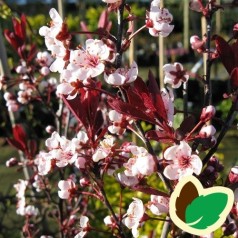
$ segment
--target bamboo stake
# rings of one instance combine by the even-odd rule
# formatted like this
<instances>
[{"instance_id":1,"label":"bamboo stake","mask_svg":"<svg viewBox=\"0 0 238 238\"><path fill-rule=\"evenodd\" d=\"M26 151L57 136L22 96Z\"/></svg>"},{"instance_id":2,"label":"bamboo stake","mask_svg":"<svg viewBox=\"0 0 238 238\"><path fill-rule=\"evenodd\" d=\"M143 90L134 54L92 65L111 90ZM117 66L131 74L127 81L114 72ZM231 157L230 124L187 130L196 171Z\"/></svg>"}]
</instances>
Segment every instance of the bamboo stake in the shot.
<instances>
[{"instance_id":1,"label":"bamboo stake","mask_svg":"<svg viewBox=\"0 0 238 238\"><path fill-rule=\"evenodd\" d=\"M129 64L131 65L135 59L136 55L135 54L135 39L134 36L131 40L129 50ZM135 30L135 21L134 21L132 22L131 22L133 30L132 29L132 34Z\"/></svg>"},{"instance_id":2,"label":"bamboo stake","mask_svg":"<svg viewBox=\"0 0 238 238\"><path fill-rule=\"evenodd\" d=\"M59 14L63 20L64 18L64 0L57 0L57 5Z\"/></svg>"},{"instance_id":3,"label":"bamboo stake","mask_svg":"<svg viewBox=\"0 0 238 238\"><path fill-rule=\"evenodd\" d=\"M183 18L184 16L183 23L184 32L183 35L183 45L185 50L188 51L189 49L189 0L184 0L184 7L183 11L184 13Z\"/></svg>"}]
</instances>

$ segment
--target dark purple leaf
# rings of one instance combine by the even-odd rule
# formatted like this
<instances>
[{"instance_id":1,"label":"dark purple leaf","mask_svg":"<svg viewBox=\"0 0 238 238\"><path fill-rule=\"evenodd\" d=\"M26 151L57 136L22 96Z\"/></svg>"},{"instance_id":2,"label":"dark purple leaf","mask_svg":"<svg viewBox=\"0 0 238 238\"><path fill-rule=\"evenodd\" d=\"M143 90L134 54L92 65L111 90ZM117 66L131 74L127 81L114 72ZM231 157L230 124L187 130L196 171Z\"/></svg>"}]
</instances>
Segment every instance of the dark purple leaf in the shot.
<instances>
[{"instance_id":1,"label":"dark purple leaf","mask_svg":"<svg viewBox=\"0 0 238 238\"><path fill-rule=\"evenodd\" d=\"M164 143L173 143L175 141L174 136L172 132L172 130L170 133L166 131L152 130L151 130L146 133L146 138L150 139L148 140L153 140L158 141Z\"/></svg>"},{"instance_id":2,"label":"dark purple leaf","mask_svg":"<svg viewBox=\"0 0 238 238\"><path fill-rule=\"evenodd\" d=\"M232 49L230 45L221 37L217 35L215 37L214 35L215 43L217 50L219 56L222 62L229 74L231 74L232 70L234 69L236 65L235 64L235 57Z\"/></svg>"},{"instance_id":3,"label":"dark purple leaf","mask_svg":"<svg viewBox=\"0 0 238 238\"><path fill-rule=\"evenodd\" d=\"M238 67L237 67L233 69L231 73L231 77L230 75L231 79L231 85L232 89L237 89L238 87Z\"/></svg>"},{"instance_id":4,"label":"dark purple leaf","mask_svg":"<svg viewBox=\"0 0 238 238\"><path fill-rule=\"evenodd\" d=\"M135 119L148 121L149 122L154 124L156 123L155 119L148 114L144 109L146 108L142 107L144 108L137 107L128 103L122 101L118 99L109 98L108 101L109 106L118 112L125 115L129 116Z\"/></svg>"}]
</instances>

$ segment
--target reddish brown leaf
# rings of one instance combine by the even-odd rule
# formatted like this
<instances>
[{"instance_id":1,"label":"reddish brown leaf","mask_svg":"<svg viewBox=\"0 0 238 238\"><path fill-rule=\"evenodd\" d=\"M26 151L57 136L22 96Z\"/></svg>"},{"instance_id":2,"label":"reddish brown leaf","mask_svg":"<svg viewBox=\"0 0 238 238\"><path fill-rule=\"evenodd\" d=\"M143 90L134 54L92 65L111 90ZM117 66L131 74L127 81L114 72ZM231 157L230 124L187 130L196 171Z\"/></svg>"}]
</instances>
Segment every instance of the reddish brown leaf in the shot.
<instances>
[{"instance_id":1,"label":"reddish brown leaf","mask_svg":"<svg viewBox=\"0 0 238 238\"><path fill-rule=\"evenodd\" d=\"M21 125L17 124L13 127L13 134L14 140L21 144L24 149L28 148L27 147L27 133L26 135L25 131Z\"/></svg>"},{"instance_id":2,"label":"reddish brown leaf","mask_svg":"<svg viewBox=\"0 0 238 238\"><path fill-rule=\"evenodd\" d=\"M232 49L230 45L221 37L217 35L215 37L214 35L215 43L217 50L219 56L222 62L229 74L231 74L232 70L234 69L236 65L235 64L235 57Z\"/></svg>"},{"instance_id":3,"label":"reddish brown leaf","mask_svg":"<svg viewBox=\"0 0 238 238\"><path fill-rule=\"evenodd\" d=\"M167 122L167 114L162 97L161 96L160 89L156 80L151 71L149 71L149 75L148 76L149 80L149 84L148 86L150 93L151 96L153 101L153 104L156 110L156 116L159 120L163 120Z\"/></svg>"},{"instance_id":4,"label":"reddish brown leaf","mask_svg":"<svg viewBox=\"0 0 238 238\"><path fill-rule=\"evenodd\" d=\"M231 77L230 75L231 79L231 86L233 89L237 89L238 87L238 67L237 67L233 69L231 73Z\"/></svg>"},{"instance_id":5,"label":"reddish brown leaf","mask_svg":"<svg viewBox=\"0 0 238 238\"><path fill-rule=\"evenodd\" d=\"M153 140L158 141L164 143L173 143L175 141L174 136L172 133L168 133L167 131L151 130L146 133L146 138L150 139L148 140Z\"/></svg>"},{"instance_id":6,"label":"reddish brown leaf","mask_svg":"<svg viewBox=\"0 0 238 238\"><path fill-rule=\"evenodd\" d=\"M156 123L155 119L148 114L147 114L145 110L142 110L145 108L139 108L135 106L128 103L122 101L118 99L109 98L108 101L109 106L118 112L125 115L129 116L135 119L148 121L149 122L154 124L155 123Z\"/></svg>"}]
</instances>

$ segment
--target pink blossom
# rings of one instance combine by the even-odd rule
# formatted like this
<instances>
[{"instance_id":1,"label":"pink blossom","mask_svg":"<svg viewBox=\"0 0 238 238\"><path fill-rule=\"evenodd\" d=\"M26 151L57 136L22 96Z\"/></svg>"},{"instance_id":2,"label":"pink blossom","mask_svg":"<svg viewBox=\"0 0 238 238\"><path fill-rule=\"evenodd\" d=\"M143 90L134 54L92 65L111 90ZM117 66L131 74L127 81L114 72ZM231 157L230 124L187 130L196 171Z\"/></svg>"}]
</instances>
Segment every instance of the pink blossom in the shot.
<instances>
[{"instance_id":1,"label":"pink blossom","mask_svg":"<svg viewBox=\"0 0 238 238\"><path fill-rule=\"evenodd\" d=\"M105 65L105 61L109 60L110 55L110 51L109 47L100 40L87 39L85 49L82 48L77 50L72 50L70 53L69 63L66 70L62 71L61 78L63 81L57 88L57 93L61 94L68 95L67 99L72 99L76 97L80 83L87 84L89 78L97 76L104 72Z\"/></svg>"},{"instance_id":2,"label":"pink blossom","mask_svg":"<svg viewBox=\"0 0 238 238\"><path fill-rule=\"evenodd\" d=\"M165 37L169 35L172 31L174 27L174 26L169 24L173 21L173 17L168 10L168 9L159 7L160 1L156 0L155 0L151 2L150 12L149 10L147 21L146 19L146 25L149 29L149 32L151 35L156 37L160 35L161 36Z\"/></svg>"},{"instance_id":3,"label":"pink blossom","mask_svg":"<svg viewBox=\"0 0 238 238\"><path fill-rule=\"evenodd\" d=\"M51 171L52 167L52 160L53 158L51 154L49 153L43 152L45 151L40 151L40 152L36 157L34 161L34 162L37 166L39 175L43 175L43 176L48 174Z\"/></svg>"},{"instance_id":4,"label":"pink blossom","mask_svg":"<svg viewBox=\"0 0 238 238\"><path fill-rule=\"evenodd\" d=\"M79 131L76 138L73 138L71 141L71 147L72 153L76 153L78 150L79 152L83 145L84 145L88 142L88 138L87 134L83 131Z\"/></svg>"},{"instance_id":5,"label":"pink blossom","mask_svg":"<svg viewBox=\"0 0 238 238\"><path fill-rule=\"evenodd\" d=\"M67 68L67 69L71 71L72 75L72 78L77 79L79 80L78 75L82 70L86 70L86 73L85 78L80 79L80 80L84 81L88 77L95 77L99 75L103 72L105 67L104 62L106 60L109 58L110 51L106 44L103 43L103 41L99 40L88 39L86 42L86 46L85 49L81 49L75 50L70 52L70 62Z\"/></svg>"},{"instance_id":6,"label":"pink blossom","mask_svg":"<svg viewBox=\"0 0 238 238\"><path fill-rule=\"evenodd\" d=\"M148 152L144 147L130 146L128 148L132 154L132 156L128 161L127 163L123 164L123 166L127 169L124 171L126 176L147 176L152 174L155 170L156 166L153 156L150 154Z\"/></svg>"},{"instance_id":7,"label":"pink blossom","mask_svg":"<svg viewBox=\"0 0 238 238\"><path fill-rule=\"evenodd\" d=\"M86 159L83 157L82 156L78 156L76 160L75 161L75 166L79 169L85 169Z\"/></svg>"},{"instance_id":8,"label":"pink blossom","mask_svg":"<svg viewBox=\"0 0 238 238\"><path fill-rule=\"evenodd\" d=\"M123 223L130 229L132 229L132 234L135 238L139 236L138 228L140 224L140 222L144 214L145 210L143 203L140 199L136 198L133 198L134 201L130 204L126 214L126 218L123 219Z\"/></svg>"},{"instance_id":9,"label":"pink blossom","mask_svg":"<svg viewBox=\"0 0 238 238\"><path fill-rule=\"evenodd\" d=\"M194 36L191 36L190 40L191 48L195 50L199 53L201 53L205 51L205 42L206 42L205 40L201 40L197 35L192 35Z\"/></svg>"},{"instance_id":10,"label":"pink blossom","mask_svg":"<svg viewBox=\"0 0 238 238\"><path fill-rule=\"evenodd\" d=\"M58 196L62 199L68 199L72 197L76 190L76 186L74 182L70 179L66 180L61 180L58 182L58 186L60 190L59 192L58 190Z\"/></svg>"},{"instance_id":11,"label":"pink blossom","mask_svg":"<svg viewBox=\"0 0 238 238\"><path fill-rule=\"evenodd\" d=\"M179 145L175 145L170 147L165 150L164 155L164 159L165 159L172 162L173 163L165 167L164 171L164 175L168 178L172 180L174 180L182 178L182 177L191 175L194 173L198 175L199 175L202 169L202 162L200 158L196 155L192 154L192 150L190 146L184 141L181 141Z\"/></svg>"},{"instance_id":12,"label":"pink blossom","mask_svg":"<svg viewBox=\"0 0 238 238\"><path fill-rule=\"evenodd\" d=\"M110 126L109 125L108 129L110 133L115 134L121 135L125 132L127 125L132 123L134 121L130 120L129 122L129 117L123 115L114 110L111 110L108 114L110 121L114 124Z\"/></svg>"},{"instance_id":13,"label":"pink blossom","mask_svg":"<svg viewBox=\"0 0 238 238\"><path fill-rule=\"evenodd\" d=\"M165 73L164 83L166 83L171 84L173 88L179 88L183 82L187 82L189 76L183 68L183 66L179 63L175 62L174 64L167 64L163 66L163 69Z\"/></svg>"},{"instance_id":14,"label":"pink blossom","mask_svg":"<svg viewBox=\"0 0 238 238\"><path fill-rule=\"evenodd\" d=\"M126 186L130 187L135 185L139 183L139 181L137 177L135 176L128 176L123 172L117 174L117 179L118 177L119 182L125 186Z\"/></svg>"},{"instance_id":15,"label":"pink blossom","mask_svg":"<svg viewBox=\"0 0 238 238\"><path fill-rule=\"evenodd\" d=\"M67 53L67 49L65 48L64 43L60 40L57 39L58 34L62 31L63 27L63 21L59 14L58 13L54 8L52 8L49 13L52 20L50 27L44 26L40 28L39 33L40 35L45 37L45 43L48 50L51 51L52 55L57 59L51 64L50 69L53 72L60 72L64 69L65 63L65 59L64 59Z\"/></svg>"},{"instance_id":16,"label":"pink blossom","mask_svg":"<svg viewBox=\"0 0 238 238\"><path fill-rule=\"evenodd\" d=\"M73 238L83 238L87 233L89 229L89 220L87 216L81 216L80 221L80 232Z\"/></svg>"},{"instance_id":17,"label":"pink blossom","mask_svg":"<svg viewBox=\"0 0 238 238\"><path fill-rule=\"evenodd\" d=\"M151 200L148 204L148 208L150 209L152 213L156 215L160 215L164 213L168 213L169 209L169 198L167 197L152 195L151 196Z\"/></svg>"},{"instance_id":18,"label":"pink blossom","mask_svg":"<svg viewBox=\"0 0 238 238\"><path fill-rule=\"evenodd\" d=\"M130 68L120 68L118 69L114 72L108 75L105 72L104 77L105 81L109 84L116 86L118 86L131 83L135 81L138 75L138 67L136 63L134 62L133 62Z\"/></svg>"},{"instance_id":19,"label":"pink blossom","mask_svg":"<svg viewBox=\"0 0 238 238\"><path fill-rule=\"evenodd\" d=\"M93 159L94 162L97 162L105 158L110 154L111 150L114 145L114 142L115 138L109 135L107 135L104 140L100 142L100 146L97 149L93 155L92 159Z\"/></svg>"},{"instance_id":20,"label":"pink blossom","mask_svg":"<svg viewBox=\"0 0 238 238\"><path fill-rule=\"evenodd\" d=\"M57 133L56 131L52 133L50 138L49 138L45 141L45 145L50 149L55 149L59 148L60 144L60 134L59 136L58 131Z\"/></svg>"}]
</instances>

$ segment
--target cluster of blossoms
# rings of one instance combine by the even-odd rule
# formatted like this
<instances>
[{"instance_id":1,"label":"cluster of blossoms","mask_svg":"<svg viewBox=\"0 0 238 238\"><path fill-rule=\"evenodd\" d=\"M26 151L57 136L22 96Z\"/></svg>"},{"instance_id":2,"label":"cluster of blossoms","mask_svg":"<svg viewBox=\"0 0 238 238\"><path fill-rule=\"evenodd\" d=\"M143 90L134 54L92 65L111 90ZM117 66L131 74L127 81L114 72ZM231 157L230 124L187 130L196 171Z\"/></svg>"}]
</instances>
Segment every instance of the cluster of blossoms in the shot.
<instances>
[{"instance_id":1,"label":"cluster of blossoms","mask_svg":"<svg viewBox=\"0 0 238 238\"><path fill-rule=\"evenodd\" d=\"M210 157L206 163L201 159L203 155L200 151L206 151L216 144L216 128L211 124L216 112L214 106L206 104L197 121L190 115L184 114L184 119L176 129L174 125L174 117L177 111L174 105L174 91L188 83L190 73L178 62L164 64L164 88L160 89L153 74L148 75L148 85L140 78L136 62L123 67L118 59L126 47L125 41L129 44L132 36L125 36L125 39L117 39L107 29L105 35L98 31L98 39L88 38L83 46L79 45L75 48L71 48L72 37L66 24L55 9L50 9L51 24L40 28L39 34L44 37L48 52L33 53L35 66L31 67L28 61L22 58L15 70L19 76L18 82L19 90L16 97L8 92L4 95L9 111L18 111L21 103L26 105L35 100L43 103L56 119L56 125L45 127L50 136L45 141L45 150L35 145L34 136L27 135L21 126L13 127L13 137L7 140L24 153L28 160L20 164L16 159L8 160L8 167L17 166L30 167L32 173L29 181L21 180L16 185L18 203L17 214L28 217L39 215L38 209L31 205L26 205L25 191L28 185L33 187L37 194L45 192L48 200L54 201L57 193L58 211L52 213L60 225L61 236L81 238L91 231L96 230L88 220L95 215L88 211L92 205L91 198L98 200L105 204L112 214L105 217L104 222L115 236L122 237L122 222L132 233L133 237L139 237L139 228L149 219L164 219L164 214L169 214L170 193L185 176L197 175L205 187L213 186L223 168L216 157ZM145 17L145 24L142 29L147 27L152 36L168 36L175 27L171 24L173 17L166 8L160 7L160 0L153 0ZM133 191L150 194L150 200L146 203L135 197L124 214L120 203L120 214L115 214L105 191L106 177L119 184L122 197L125 187ZM191 47L201 53L206 51L205 47L206 37L202 40L195 36L191 38ZM168 193L150 186L150 178L158 175L165 183ZM110 13L118 9L124 2L120 0L103 0L107 5ZM233 167L226 184L238 183L237 168ZM166 145L158 156L151 144L150 139ZM144 142L146 148L129 140L131 133L135 133ZM203 12L207 11L200 1L191 1L191 8ZM144 132L140 120L153 125L153 129ZM232 214L237 217L238 201L236 188L235 192L235 201ZM53 93L61 103L57 104L58 112L50 101ZM55 182L56 186L50 186L51 175L59 176L59 180ZM50 72L59 73L59 80L50 77ZM103 82L114 90L105 91ZM108 12L102 12L106 20ZM118 93L112 94L115 89ZM206 165L203 170L203 161ZM35 73L40 75L35 77Z\"/></svg>"},{"instance_id":2,"label":"cluster of blossoms","mask_svg":"<svg viewBox=\"0 0 238 238\"><path fill-rule=\"evenodd\" d=\"M19 181L18 183L14 185L14 189L15 188L17 192L16 197L18 198L17 207L16 213L19 215L24 216L37 216L39 212L37 208L32 205L27 205L26 207L26 203L25 192L28 185L28 181L19 179Z\"/></svg>"}]
</instances>

